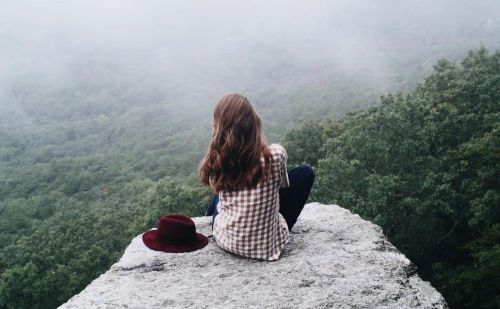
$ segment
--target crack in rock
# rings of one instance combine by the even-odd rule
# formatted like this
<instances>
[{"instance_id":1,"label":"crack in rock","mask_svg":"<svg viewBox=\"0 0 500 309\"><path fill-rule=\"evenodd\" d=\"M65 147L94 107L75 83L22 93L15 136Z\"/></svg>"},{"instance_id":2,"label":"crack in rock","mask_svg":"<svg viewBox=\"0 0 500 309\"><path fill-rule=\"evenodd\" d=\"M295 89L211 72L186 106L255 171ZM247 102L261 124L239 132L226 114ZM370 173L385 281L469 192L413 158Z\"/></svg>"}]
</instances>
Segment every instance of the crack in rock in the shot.
<instances>
[{"instance_id":1,"label":"crack in rock","mask_svg":"<svg viewBox=\"0 0 500 309\"><path fill-rule=\"evenodd\" d=\"M140 272L162 271L165 269L164 265L166 264L164 263L160 263L158 264L151 264L153 265L141 264L136 266L128 267L117 267L112 270L115 272L129 272L137 270Z\"/></svg>"}]
</instances>

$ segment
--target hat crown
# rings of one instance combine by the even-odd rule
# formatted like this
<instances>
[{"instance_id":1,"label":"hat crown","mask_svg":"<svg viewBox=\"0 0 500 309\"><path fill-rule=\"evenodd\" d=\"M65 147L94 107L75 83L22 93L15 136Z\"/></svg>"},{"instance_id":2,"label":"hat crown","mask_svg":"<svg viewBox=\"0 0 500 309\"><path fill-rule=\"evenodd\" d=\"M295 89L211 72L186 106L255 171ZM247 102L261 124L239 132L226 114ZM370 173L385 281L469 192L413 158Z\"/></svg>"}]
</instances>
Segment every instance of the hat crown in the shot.
<instances>
[{"instance_id":1,"label":"hat crown","mask_svg":"<svg viewBox=\"0 0 500 309\"><path fill-rule=\"evenodd\" d=\"M197 240L196 235L196 228L194 223L191 218L185 216L179 215L169 215L160 217L159 224L158 222L156 237L159 242L166 244L178 245L189 244L193 243Z\"/></svg>"}]
</instances>

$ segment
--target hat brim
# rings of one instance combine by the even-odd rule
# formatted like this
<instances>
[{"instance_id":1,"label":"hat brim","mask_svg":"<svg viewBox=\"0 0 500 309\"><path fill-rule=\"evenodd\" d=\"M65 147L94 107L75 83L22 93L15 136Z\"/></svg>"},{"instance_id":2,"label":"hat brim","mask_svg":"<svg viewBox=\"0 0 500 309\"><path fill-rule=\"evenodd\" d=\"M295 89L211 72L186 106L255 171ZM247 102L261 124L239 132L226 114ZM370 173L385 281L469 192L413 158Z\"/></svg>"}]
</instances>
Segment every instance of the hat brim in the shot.
<instances>
[{"instance_id":1,"label":"hat brim","mask_svg":"<svg viewBox=\"0 0 500 309\"><path fill-rule=\"evenodd\" d=\"M177 253L190 252L198 250L204 247L208 244L208 238L200 233L196 233L196 240L193 244L179 245L167 244L159 242L156 238L157 229L154 229L143 233L142 238L145 245L149 248L156 251L160 251L173 253Z\"/></svg>"}]
</instances>

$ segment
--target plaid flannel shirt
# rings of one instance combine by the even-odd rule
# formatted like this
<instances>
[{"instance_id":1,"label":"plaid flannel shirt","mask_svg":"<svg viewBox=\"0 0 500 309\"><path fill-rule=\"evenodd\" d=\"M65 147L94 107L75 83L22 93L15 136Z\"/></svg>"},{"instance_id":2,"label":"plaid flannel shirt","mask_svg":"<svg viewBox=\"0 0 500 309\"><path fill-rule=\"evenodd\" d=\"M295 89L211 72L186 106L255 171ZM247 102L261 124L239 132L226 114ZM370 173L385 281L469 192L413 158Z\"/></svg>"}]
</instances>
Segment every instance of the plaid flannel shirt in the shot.
<instances>
[{"instance_id":1,"label":"plaid flannel shirt","mask_svg":"<svg viewBox=\"0 0 500 309\"><path fill-rule=\"evenodd\" d=\"M219 202L217 206L219 213L215 218L213 229L213 235L216 242L222 249L243 256L256 259L273 261L278 259L284 246L288 241L289 232L287 224L284 218L279 212L279 189L289 187L289 181L287 171L287 154L284 148L278 144L270 144L273 168L269 180L265 183L259 184L254 188L250 188L228 192L223 190L219 192ZM265 162L262 156L261 163Z\"/></svg>"}]
</instances>

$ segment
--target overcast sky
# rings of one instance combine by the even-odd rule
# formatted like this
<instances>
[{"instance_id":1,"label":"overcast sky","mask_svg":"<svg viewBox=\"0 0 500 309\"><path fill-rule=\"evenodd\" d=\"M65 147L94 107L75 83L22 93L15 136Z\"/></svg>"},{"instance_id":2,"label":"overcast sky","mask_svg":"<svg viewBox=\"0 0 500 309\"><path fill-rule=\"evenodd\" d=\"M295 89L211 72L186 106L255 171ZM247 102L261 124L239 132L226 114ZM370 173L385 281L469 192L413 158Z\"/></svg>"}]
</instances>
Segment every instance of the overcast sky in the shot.
<instances>
[{"instance_id":1,"label":"overcast sky","mask_svg":"<svg viewBox=\"0 0 500 309\"><path fill-rule=\"evenodd\" d=\"M488 48L498 48L500 41L500 1L429 1L374 0L318 1L124 1L89 0L43 1L2 0L0 4L0 90L7 91L12 84L21 81L36 81L40 86L59 88L86 80L98 83L123 79L145 81L157 88L173 89L187 85L192 88L207 86L219 94L227 89L251 89L251 83L281 71L279 59L287 59L282 65L316 69L331 66L341 74L362 74L376 78L381 72L390 77L394 58L422 54L437 54L454 46L463 49L480 47L481 42Z\"/></svg>"}]
</instances>

